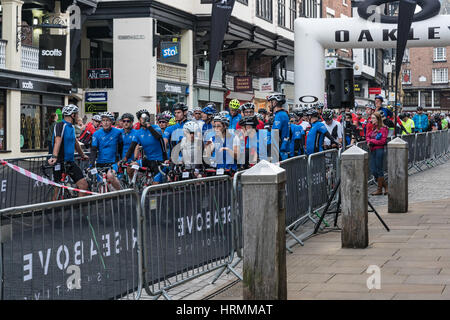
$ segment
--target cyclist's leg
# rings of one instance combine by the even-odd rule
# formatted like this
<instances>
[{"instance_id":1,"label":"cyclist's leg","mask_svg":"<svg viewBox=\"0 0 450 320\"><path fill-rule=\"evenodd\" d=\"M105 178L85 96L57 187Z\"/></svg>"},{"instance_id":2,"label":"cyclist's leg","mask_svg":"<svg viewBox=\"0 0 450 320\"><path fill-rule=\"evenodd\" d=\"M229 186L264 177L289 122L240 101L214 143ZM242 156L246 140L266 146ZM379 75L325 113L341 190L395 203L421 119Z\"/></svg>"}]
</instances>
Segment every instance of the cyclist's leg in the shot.
<instances>
[{"instance_id":1,"label":"cyclist's leg","mask_svg":"<svg viewBox=\"0 0 450 320\"><path fill-rule=\"evenodd\" d=\"M84 176L82 171L78 166L77 164L73 163L67 173L69 174L69 175L75 183L78 189L84 190L88 190L89 187L87 181ZM78 192L78 197L86 196L89 194L85 193Z\"/></svg>"},{"instance_id":2,"label":"cyclist's leg","mask_svg":"<svg viewBox=\"0 0 450 320\"><path fill-rule=\"evenodd\" d=\"M63 172L64 168L63 164L57 162L53 168L53 178L56 183L60 184L61 182ZM53 194L51 200L54 201L59 200L59 194L60 188L55 186L52 188L52 192Z\"/></svg>"},{"instance_id":3,"label":"cyclist's leg","mask_svg":"<svg viewBox=\"0 0 450 320\"><path fill-rule=\"evenodd\" d=\"M108 170L107 177L107 181L112 185L115 190L121 190L120 182L118 180L116 176L116 170L114 170L114 166L115 166L117 170L117 166L115 163L113 166L113 169Z\"/></svg>"}]
</instances>

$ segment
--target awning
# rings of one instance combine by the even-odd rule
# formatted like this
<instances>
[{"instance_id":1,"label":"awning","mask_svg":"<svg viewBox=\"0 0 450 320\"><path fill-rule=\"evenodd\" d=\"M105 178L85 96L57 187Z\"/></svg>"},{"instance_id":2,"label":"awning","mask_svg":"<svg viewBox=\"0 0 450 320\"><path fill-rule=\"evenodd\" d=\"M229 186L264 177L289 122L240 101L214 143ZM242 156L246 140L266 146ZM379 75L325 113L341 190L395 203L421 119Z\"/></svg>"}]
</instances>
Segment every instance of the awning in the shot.
<instances>
[{"instance_id":1,"label":"awning","mask_svg":"<svg viewBox=\"0 0 450 320\"><path fill-rule=\"evenodd\" d=\"M230 92L226 97L226 99L236 99L240 101L251 101L254 97L254 95L250 93L240 92Z\"/></svg>"}]
</instances>

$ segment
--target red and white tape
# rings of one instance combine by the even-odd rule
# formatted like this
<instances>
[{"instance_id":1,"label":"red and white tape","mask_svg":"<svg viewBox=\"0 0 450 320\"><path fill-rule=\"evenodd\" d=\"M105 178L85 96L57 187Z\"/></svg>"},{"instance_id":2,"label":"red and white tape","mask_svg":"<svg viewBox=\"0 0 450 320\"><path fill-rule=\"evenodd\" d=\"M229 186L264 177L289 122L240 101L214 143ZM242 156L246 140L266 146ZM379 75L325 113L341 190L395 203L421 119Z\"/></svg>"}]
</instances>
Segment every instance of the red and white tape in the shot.
<instances>
[{"instance_id":1,"label":"red and white tape","mask_svg":"<svg viewBox=\"0 0 450 320\"><path fill-rule=\"evenodd\" d=\"M63 185L56 183L55 182L41 176L35 174L27 170L12 164L8 163L7 161L1 160L0 159L1 164L9 167L15 171L19 173L32 179L48 185L52 185L57 187L75 191L77 192L90 194L93 195L99 194L94 192L79 189Z\"/></svg>"}]
</instances>

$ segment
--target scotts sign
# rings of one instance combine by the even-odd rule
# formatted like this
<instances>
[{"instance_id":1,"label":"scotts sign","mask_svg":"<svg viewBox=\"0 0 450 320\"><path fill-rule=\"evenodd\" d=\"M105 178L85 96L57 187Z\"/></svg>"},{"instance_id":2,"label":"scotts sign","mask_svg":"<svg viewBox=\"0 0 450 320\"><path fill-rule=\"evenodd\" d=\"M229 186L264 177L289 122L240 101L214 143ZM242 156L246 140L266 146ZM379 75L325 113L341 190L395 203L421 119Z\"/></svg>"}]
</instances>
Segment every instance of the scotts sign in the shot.
<instances>
[{"instance_id":1,"label":"scotts sign","mask_svg":"<svg viewBox=\"0 0 450 320\"><path fill-rule=\"evenodd\" d=\"M309 104L319 102L323 102L325 89L325 73L324 66L325 60L324 53L326 48L394 48L397 44L397 30L398 16L387 16L381 13L381 7L397 1L391 0L366 0L358 5L358 17L348 18L324 19L297 18L295 24L295 69L300 71L295 73L295 96L298 104ZM417 4L423 9L414 15L413 21L408 36L407 47L444 47L450 45L450 16L440 15L440 0L417 0Z\"/></svg>"},{"instance_id":2,"label":"scotts sign","mask_svg":"<svg viewBox=\"0 0 450 320\"><path fill-rule=\"evenodd\" d=\"M65 70L66 35L55 35L43 34L39 36L39 70Z\"/></svg>"}]
</instances>

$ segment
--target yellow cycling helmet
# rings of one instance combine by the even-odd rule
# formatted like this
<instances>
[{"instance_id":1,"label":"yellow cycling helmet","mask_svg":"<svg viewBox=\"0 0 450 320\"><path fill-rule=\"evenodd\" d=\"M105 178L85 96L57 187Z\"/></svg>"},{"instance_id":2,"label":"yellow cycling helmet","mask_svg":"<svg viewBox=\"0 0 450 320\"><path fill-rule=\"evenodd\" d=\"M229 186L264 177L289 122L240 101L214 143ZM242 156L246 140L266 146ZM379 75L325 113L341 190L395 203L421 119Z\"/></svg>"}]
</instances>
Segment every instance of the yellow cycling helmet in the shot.
<instances>
[{"instance_id":1,"label":"yellow cycling helmet","mask_svg":"<svg viewBox=\"0 0 450 320\"><path fill-rule=\"evenodd\" d=\"M176 124L176 120L175 117L172 117L169 121L168 125L171 126Z\"/></svg>"},{"instance_id":2,"label":"yellow cycling helmet","mask_svg":"<svg viewBox=\"0 0 450 320\"><path fill-rule=\"evenodd\" d=\"M239 100L235 99L234 99L230 101L229 105L230 109L237 110L240 108L240 104Z\"/></svg>"}]
</instances>

